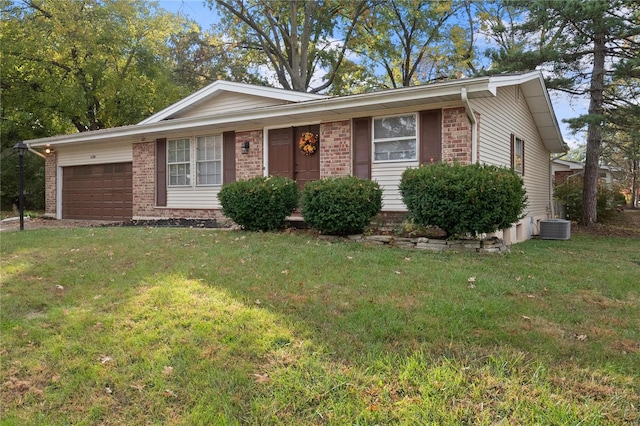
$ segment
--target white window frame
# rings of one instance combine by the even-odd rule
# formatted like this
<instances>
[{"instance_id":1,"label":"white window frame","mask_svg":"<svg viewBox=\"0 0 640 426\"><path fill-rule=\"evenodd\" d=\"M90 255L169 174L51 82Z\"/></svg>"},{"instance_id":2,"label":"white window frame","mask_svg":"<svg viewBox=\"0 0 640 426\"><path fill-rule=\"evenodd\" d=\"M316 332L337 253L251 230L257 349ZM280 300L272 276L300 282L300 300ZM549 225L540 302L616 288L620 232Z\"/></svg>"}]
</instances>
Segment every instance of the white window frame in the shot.
<instances>
[{"instance_id":1,"label":"white window frame","mask_svg":"<svg viewBox=\"0 0 640 426\"><path fill-rule=\"evenodd\" d=\"M223 168L223 145L222 134L209 134L192 137L173 138L167 141L166 149L167 167L167 188L188 188L222 186L224 169ZM215 163L219 163L219 167L220 173L219 178L219 182L213 183L200 183L199 165L207 163ZM202 140L213 139L214 143L218 144L218 157L201 159L199 157L198 145ZM189 152L187 161L170 161L171 157L170 152L172 144L179 142L186 142ZM186 176L186 184L171 184L172 172L172 166L178 166L183 165L188 169L186 175L177 174L176 177ZM214 146L214 152L217 150Z\"/></svg>"},{"instance_id":2,"label":"white window frame","mask_svg":"<svg viewBox=\"0 0 640 426\"><path fill-rule=\"evenodd\" d=\"M386 116L374 117L371 124L372 128L371 132L372 138L372 161L375 163L387 163L410 162L418 161L419 155L418 148L419 150L419 122L417 113L408 113L404 114L398 114ZM413 116L415 121L415 135L411 136L396 137L390 138L376 138L375 129L375 125L376 121L397 117L405 117L408 116ZM415 144L415 154L414 158L392 159L380 160L382 159L376 159L376 147L378 143L393 142L395 141L413 141Z\"/></svg>"},{"instance_id":3,"label":"white window frame","mask_svg":"<svg viewBox=\"0 0 640 426\"><path fill-rule=\"evenodd\" d=\"M196 186L218 186L222 185L223 175L223 170L222 165L223 157L222 153L223 147L222 134L209 135L199 136L195 138L195 182ZM219 176L219 179L213 183L201 183L200 181L201 175L199 166L205 164L215 164L219 164L219 175L210 175L213 176ZM209 139L213 139L214 144L218 145L216 149L214 145L213 152L213 158L208 157L204 159L199 159L200 151L199 146L200 142L205 142ZM214 157L217 150L218 157Z\"/></svg>"},{"instance_id":4,"label":"white window frame","mask_svg":"<svg viewBox=\"0 0 640 426\"><path fill-rule=\"evenodd\" d=\"M167 152L166 156L167 160L167 187L188 187L192 186L192 176L193 170L191 157L192 151L191 142L190 138L175 138L167 141ZM189 154L187 160L177 161L171 161L171 147L172 143L177 143L179 142L186 143L186 145L189 150ZM178 167L178 173L174 175L178 179L182 176L186 176L186 183L182 184L171 184L172 172L172 166ZM183 175L179 173L179 169L180 165L185 165L188 172Z\"/></svg>"}]
</instances>

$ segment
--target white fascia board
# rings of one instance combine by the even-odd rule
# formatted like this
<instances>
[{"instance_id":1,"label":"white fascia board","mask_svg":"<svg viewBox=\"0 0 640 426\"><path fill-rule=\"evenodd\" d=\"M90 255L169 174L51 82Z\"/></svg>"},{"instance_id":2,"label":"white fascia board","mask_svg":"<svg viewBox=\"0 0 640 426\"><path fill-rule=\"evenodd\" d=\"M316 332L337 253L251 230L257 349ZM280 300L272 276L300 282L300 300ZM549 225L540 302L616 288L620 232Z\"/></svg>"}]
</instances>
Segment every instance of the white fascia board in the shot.
<instances>
[{"instance_id":1,"label":"white fascia board","mask_svg":"<svg viewBox=\"0 0 640 426\"><path fill-rule=\"evenodd\" d=\"M522 92L524 95L533 117L542 137L544 146L552 153L561 153L567 151L569 148L564 141L544 80L542 72L538 70L520 74L512 74L492 76L490 86L495 88L507 86L518 85L523 88Z\"/></svg>"},{"instance_id":2,"label":"white fascia board","mask_svg":"<svg viewBox=\"0 0 640 426\"><path fill-rule=\"evenodd\" d=\"M38 147L77 143L93 142L108 139L134 137L149 134L212 126L225 126L250 121L262 121L285 116L308 116L315 113L325 114L329 111L335 111L336 119L350 117L349 110L370 107L371 110L379 109L382 104L389 108L401 106L409 102L423 101L426 106L435 99L446 97L460 100L462 87L466 87L469 97L473 98L495 96L496 92L488 87L489 77L471 78L429 85L409 87L362 94L331 98L325 98L298 103L271 106L247 110L235 111L208 117L189 117L99 130L25 141L29 146Z\"/></svg>"},{"instance_id":3,"label":"white fascia board","mask_svg":"<svg viewBox=\"0 0 640 426\"><path fill-rule=\"evenodd\" d=\"M158 122L219 94L222 92L228 92L251 95L275 99L294 103L327 98L327 96L275 88L230 82L219 80L188 96L140 122L138 124L146 124Z\"/></svg>"}]
</instances>

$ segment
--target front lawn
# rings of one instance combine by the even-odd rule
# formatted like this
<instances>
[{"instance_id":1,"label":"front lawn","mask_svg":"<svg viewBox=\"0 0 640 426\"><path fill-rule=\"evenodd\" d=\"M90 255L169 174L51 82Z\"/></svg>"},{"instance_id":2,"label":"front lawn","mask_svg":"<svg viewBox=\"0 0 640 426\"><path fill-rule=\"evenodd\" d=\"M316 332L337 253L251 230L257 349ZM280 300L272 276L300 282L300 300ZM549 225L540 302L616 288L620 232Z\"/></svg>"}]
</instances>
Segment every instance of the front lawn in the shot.
<instances>
[{"instance_id":1,"label":"front lawn","mask_svg":"<svg viewBox=\"0 0 640 426\"><path fill-rule=\"evenodd\" d=\"M300 233L251 233L196 229L116 228L47 229L2 233L0 382L3 425L124 424L408 424L637 424L640 420L640 240L573 235L571 241L532 241L514 246L508 255L437 254L342 242L329 243Z\"/></svg>"}]
</instances>

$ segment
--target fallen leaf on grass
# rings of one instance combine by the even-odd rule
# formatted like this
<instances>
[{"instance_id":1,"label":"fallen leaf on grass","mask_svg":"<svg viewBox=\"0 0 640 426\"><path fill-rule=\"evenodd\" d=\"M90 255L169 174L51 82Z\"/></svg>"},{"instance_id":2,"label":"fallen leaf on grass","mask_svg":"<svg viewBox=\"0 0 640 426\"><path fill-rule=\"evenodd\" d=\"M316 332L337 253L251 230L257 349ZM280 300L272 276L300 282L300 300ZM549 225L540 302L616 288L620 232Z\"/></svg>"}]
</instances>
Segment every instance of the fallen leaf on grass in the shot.
<instances>
[{"instance_id":1,"label":"fallen leaf on grass","mask_svg":"<svg viewBox=\"0 0 640 426\"><path fill-rule=\"evenodd\" d=\"M587 339L587 335L583 334L579 334L581 335L575 335L575 338L580 341L585 341Z\"/></svg>"},{"instance_id":2,"label":"fallen leaf on grass","mask_svg":"<svg viewBox=\"0 0 640 426\"><path fill-rule=\"evenodd\" d=\"M527 321L531 321L531 318L525 315L522 315L521 318Z\"/></svg>"},{"instance_id":3,"label":"fallen leaf on grass","mask_svg":"<svg viewBox=\"0 0 640 426\"><path fill-rule=\"evenodd\" d=\"M178 397L177 396L177 394L171 390L169 389L165 389L164 393L165 397L174 398Z\"/></svg>"},{"instance_id":4,"label":"fallen leaf on grass","mask_svg":"<svg viewBox=\"0 0 640 426\"><path fill-rule=\"evenodd\" d=\"M56 289L60 290L64 290L64 287L61 285L56 285Z\"/></svg>"},{"instance_id":5,"label":"fallen leaf on grass","mask_svg":"<svg viewBox=\"0 0 640 426\"><path fill-rule=\"evenodd\" d=\"M395 274L399 275L403 274L401 272L396 270L395 272L394 270Z\"/></svg>"},{"instance_id":6,"label":"fallen leaf on grass","mask_svg":"<svg viewBox=\"0 0 640 426\"><path fill-rule=\"evenodd\" d=\"M173 367L169 366L164 366L163 370L163 374L168 375L172 374L173 370Z\"/></svg>"},{"instance_id":7,"label":"fallen leaf on grass","mask_svg":"<svg viewBox=\"0 0 640 426\"><path fill-rule=\"evenodd\" d=\"M107 385L104 389L106 393L111 394L113 393L113 390L108 386Z\"/></svg>"},{"instance_id":8,"label":"fallen leaf on grass","mask_svg":"<svg viewBox=\"0 0 640 426\"><path fill-rule=\"evenodd\" d=\"M285 269L286 270L284 270L280 273L287 275L288 275L289 271Z\"/></svg>"},{"instance_id":9,"label":"fallen leaf on grass","mask_svg":"<svg viewBox=\"0 0 640 426\"><path fill-rule=\"evenodd\" d=\"M535 298L536 296L532 294L528 294L527 297L530 298Z\"/></svg>"},{"instance_id":10,"label":"fallen leaf on grass","mask_svg":"<svg viewBox=\"0 0 640 426\"><path fill-rule=\"evenodd\" d=\"M101 365L102 364L104 364L108 362L113 361L113 358L105 355L101 355L100 358Z\"/></svg>"},{"instance_id":11,"label":"fallen leaf on grass","mask_svg":"<svg viewBox=\"0 0 640 426\"><path fill-rule=\"evenodd\" d=\"M136 390L141 391L145 388L145 385L129 385L129 387Z\"/></svg>"},{"instance_id":12,"label":"fallen leaf on grass","mask_svg":"<svg viewBox=\"0 0 640 426\"><path fill-rule=\"evenodd\" d=\"M266 373L264 374L252 374L252 376L256 379L254 379L256 383L267 383L271 381L270 377Z\"/></svg>"}]
</instances>

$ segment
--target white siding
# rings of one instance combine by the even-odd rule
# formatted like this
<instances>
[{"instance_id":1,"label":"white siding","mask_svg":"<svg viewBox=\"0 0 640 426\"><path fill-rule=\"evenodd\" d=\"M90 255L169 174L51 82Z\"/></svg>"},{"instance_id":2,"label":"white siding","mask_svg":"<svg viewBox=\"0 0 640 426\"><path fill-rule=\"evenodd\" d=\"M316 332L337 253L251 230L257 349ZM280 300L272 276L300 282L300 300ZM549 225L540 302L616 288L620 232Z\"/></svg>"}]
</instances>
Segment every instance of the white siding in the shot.
<instances>
[{"instance_id":1,"label":"white siding","mask_svg":"<svg viewBox=\"0 0 640 426\"><path fill-rule=\"evenodd\" d=\"M420 163L416 162L383 163L373 163L371 172L373 180L379 184L383 191L383 204L382 211L406 211L406 207L402 201L402 198L398 187L404 170L411 167L418 167Z\"/></svg>"},{"instance_id":2,"label":"white siding","mask_svg":"<svg viewBox=\"0 0 640 426\"><path fill-rule=\"evenodd\" d=\"M545 149L523 95L519 92L518 87L512 87L498 88L498 96L494 98L484 98L471 100L473 109L481 114L479 134L479 161L488 164L510 167L510 138L511 132L524 141L524 174L523 178L528 196L527 221L526 226L530 225L530 218L543 218L547 216L550 204L550 153Z\"/></svg>"},{"instance_id":3,"label":"white siding","mask_svg":"<svg viewBox=\"0 0 640 426\"><path fill-rule=\"evenodd\" d=\"M61 167L67 166L97 164L113 163L128 162L132 162L133 154L131 142L119 142L115 143L109 142L95 143L78 145L62 146L56 147L57 153L57 165Z\"/></svg>"},{"instance_id":4,"label":"white siding","mask_svg":"<svg viewBox=\"0 0 640 426\"><path fill-rule=\"evenodd\" d=\"M258 96L226 92L205 102L179 114L176 114L174 118L212 116L221 113L227 113L231 111L236 111L252 109L269 106L277 105L287 103L276 99L260 97Z\"/></svg>"},{"instance_id":5,"label":"white siding","mask_svg":"<svg viewBox=\"0 0 640 426\"><path fill-rule=\"evenodd\" d=\"M221 186L208 186L206 187L185 187L175 188L169 187L167 191L167 208L193 209L217 209L221 208L217 195L221 188Z\"/></svg>"}]
</instances>

